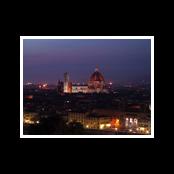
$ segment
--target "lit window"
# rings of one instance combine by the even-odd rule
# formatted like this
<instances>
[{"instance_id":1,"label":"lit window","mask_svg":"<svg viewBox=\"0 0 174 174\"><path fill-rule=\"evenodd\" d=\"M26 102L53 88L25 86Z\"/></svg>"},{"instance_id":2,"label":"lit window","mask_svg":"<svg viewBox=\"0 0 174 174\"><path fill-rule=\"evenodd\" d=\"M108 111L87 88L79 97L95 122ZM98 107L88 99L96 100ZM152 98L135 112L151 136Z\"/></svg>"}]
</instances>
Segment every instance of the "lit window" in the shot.
<instances>
[{"instance_id":1,"label":"lit window","mask_svg":"<svg viewBox=\"0 0 174 174\"><path fill-rule=\"evenodd\" d=\"M110 124L106 124L106 127L110 127L112 125Z\"/></svg>"},{"instance_id":2,"label":"lit window","mask_svg":"<svg viewBox=\"0 0 174 174\"><path fill-rule=\"evenodd\" d=\"M104 128L104 124L100 124L100 129L103 129Z\"/></svg>"}]
</instances>

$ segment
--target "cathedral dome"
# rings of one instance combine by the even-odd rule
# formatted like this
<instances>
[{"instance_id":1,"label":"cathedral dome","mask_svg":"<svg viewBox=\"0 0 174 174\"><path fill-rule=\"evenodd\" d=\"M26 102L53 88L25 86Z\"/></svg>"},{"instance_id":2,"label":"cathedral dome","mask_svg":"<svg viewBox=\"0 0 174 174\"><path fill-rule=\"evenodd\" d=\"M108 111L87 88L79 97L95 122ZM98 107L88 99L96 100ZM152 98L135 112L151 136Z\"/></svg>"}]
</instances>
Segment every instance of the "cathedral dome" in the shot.
<instances>
[{"instance_id":1,"label":"cathedral dome","mask_svg":"<svg viewBox=\"0 0 174 174\"><path fill-rule=\"evenodd\" d=\"M102 74L99 72L97 68L96 68L94 73L91 75L90 80L91 81L97 81L102 82L103 81L104 83L104 78Z\"/></svg>"}]
</instances>

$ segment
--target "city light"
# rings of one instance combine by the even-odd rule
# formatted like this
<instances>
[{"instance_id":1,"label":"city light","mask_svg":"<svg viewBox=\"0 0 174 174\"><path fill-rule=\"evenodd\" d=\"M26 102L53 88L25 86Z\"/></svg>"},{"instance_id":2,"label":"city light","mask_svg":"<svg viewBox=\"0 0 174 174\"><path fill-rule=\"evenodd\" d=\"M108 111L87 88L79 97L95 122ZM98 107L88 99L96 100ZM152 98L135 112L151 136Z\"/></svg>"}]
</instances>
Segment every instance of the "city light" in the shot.
<instances>
[{"instance_id":1,"label":"city light","mask_svg":"<svg viewBox=\"0 0 174 174\"><path fill-rule=\"evenodd\" d=\"M33 99L33 95L29 95L24 98L28 99Z\"/></svg>"},{"instance_id":2,"label":"city light","mask_svg":"<svg viewBox=\"0 0 174 174\"><path fill-rule=\"evenodd\" d=\"M46 86L47 88L47 84L43 84L44 89Z\"/></svg>"},{"instance_id":3,"label":"city light","mask_svg":"<svg viewBox=\"0 0 174 174\"><path fill-rule=\"evenodd\" d=\"M26 85L32 85L32 83L31 82L27 82Z\"/></svg>"},{"instance_id":4,"label":"city light","mask_svg":"<svg viewBox=\"0 0 174 174\"><path fill-rule=\"evenodd\" d=\"M43 83L45 84L41 84L37 87L39 87L39 89L47 89L48 85L47 83Z\"/></svg>"},{"instance_id":5,"label":"city light","mask_svg":"<svg viewBox=\"0 0 174 174\"><path fill-rule=\"evenodd\" d=\"M24 121L23 119L24 124L38 124L41 122L38 120L39 119L34 116L36 115L29 114L24 114Z\"/></svg>"},{"instance_id":6,"label":"city light","mask_svg":"<svg viewBox=\"0 0 174 174\"><path fill-rule=\"evenodd\" d=\"M111 126L110 122L109 124L106 124L106 127L111 127Z\"/></svg>"},{"instance_id":7,"label":"city light","mask_svg":"<svg viewBox=\"0 0 174 174\"><path fill-rule=\"evenodd\" d=\"M146 133L149 134L149 131L147 129Z\"/></svg>"},{"instance_id":8,"label":"city light","mask_svg":"<svg viewBox=\"0 0 174 174\"><path fill-rule=\"evenodd\" d=\"M121 126L120 125L120 120L118 119L112 119L111 123L112 127L113 128Z\"/></svg>"},{"instance_id":9,"label":"city light","mask_svg":"<svg viewBox=\"0 0 174 174\"><path fill-rule=\"evenodd\" d=\"M139 130L141 131L145 131L145 128L144 127L140 127Z\"/></svg>"},{"instance_id":10,"label":"city light","mask_svg":"<svg viewBox=\"0 0 174 174\"><path fill-rule=\"evenodd\" d=\"M137 126L138 122L138 121L135 117L134 119L134 122Z\"/></svg>"},{"instance_id":11,"label":"city light","mask_svg":"<svg viewBox=\"0 0 174 174\"><path fill-rule=\"evenodd\" d=\"M100 129L103 129L104 128L104 124L100 124Z\"/></svg>"},{"instance_id":12,"label":"city light","mask_svg":"<svg viewBox=\"0 0 174 174\"><path fill-rule=\"evenodd\" d=\"M34 124L34 121L27 119L26 120L25 118L24 123L29 124Z\"/></svg>"},{"instance_id":13,"label":"city light","mask_svg":"<svg viewBox=\"0 0 174 174\"><path fill-rule=\"evenodd\" d=\"M89 128L89 125L86 125L86 128Z\"/></svg>"},{"instance_id":14,"label":"city light","mask_svg":"<svg viewBox=\"0 0 174 174\"><path fill-rule=\"evenodd\" d=\"M134 122L133 121L132 117L131 119L130 117L130 123Z\"/></svg>"},{"instance_id":15,"label":"city light","mask_svg":"<svg viewBox=\"0 0 174 174\"><path fill-rule=\"evenodd\" d=\"M116 119L116 125L119 125L119 119Z\"/></svg>"}]
</instances>

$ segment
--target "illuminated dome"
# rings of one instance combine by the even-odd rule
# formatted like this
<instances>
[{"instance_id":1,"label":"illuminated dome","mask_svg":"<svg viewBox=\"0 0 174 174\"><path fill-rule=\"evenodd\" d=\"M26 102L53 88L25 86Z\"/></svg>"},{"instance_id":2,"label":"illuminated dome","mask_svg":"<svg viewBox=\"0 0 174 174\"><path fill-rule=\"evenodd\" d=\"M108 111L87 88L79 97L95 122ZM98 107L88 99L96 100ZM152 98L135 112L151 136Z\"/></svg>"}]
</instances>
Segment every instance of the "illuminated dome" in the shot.
<instances>
[{"instance_id":1,"label":"illuminated dome","mask_svg":"<svg viewBox=\"0 0 174 174\"><path fill-rule=\"evenodd\" d=\"M102 92L106 92L105 85L105 81L103 76L98 70L98 68L96 68L94 73L90 76L90 79L88 83L89 92L93 93L94 92L98 92L96 93Z\"/></svg>"},{"instance_id":2,"label":"illuminated dome","mask_svg":"<svg viewBox=\"0 0 174 174\"><path fill-rule=\"evenodd\" d=\"M97 81L102 82L103 81L104 83L104 78L102 74L99 72L97 68L96 68L94 73L91 75L90 80L90 81L94 82L92 81Z\"/></svg>"}]
</instances>

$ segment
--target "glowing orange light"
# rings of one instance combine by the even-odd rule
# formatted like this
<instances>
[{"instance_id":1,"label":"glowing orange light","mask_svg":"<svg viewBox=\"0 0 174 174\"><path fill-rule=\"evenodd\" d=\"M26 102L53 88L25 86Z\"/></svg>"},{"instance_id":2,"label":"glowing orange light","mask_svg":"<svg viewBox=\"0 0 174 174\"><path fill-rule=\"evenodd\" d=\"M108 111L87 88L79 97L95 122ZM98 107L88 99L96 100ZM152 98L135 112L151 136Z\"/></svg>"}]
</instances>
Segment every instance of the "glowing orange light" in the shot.
<instances>
[{"instance_id":1,"label":"glowing orange light","mask_svg":"<svg viewBox=\"0 0 174 174\"><path fill-rule=\"evenodd\" d=\"M30 99L33 99L33 95L29 95L24 98Z\"/></svg>"},{"instance_id":2,"label":"glowing orange light","mask_svg":"<svg viewBox=\"0 0 174 174\"><path fill-rule=\"evenodd\" d=\"M116 119L116 126L117 128L120 124L120 120L118 119Z\"/></svg>"},{"instance_id":3,"label":"glowing orange light","mask_svg":"<svg viewBox=\"0 0 174 174\"><path fill-rule=\"evenodd\" d=\"M121 126L120 125L120 120L118 119L112 119L111 124L111 125L113 128Z\"/></svg>"}]
</instances>

